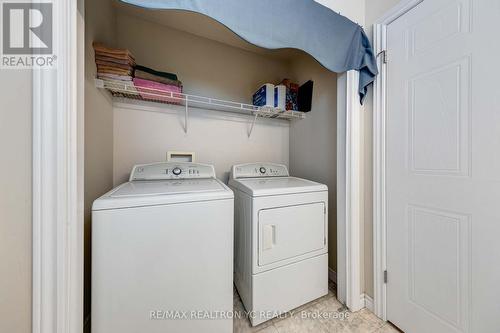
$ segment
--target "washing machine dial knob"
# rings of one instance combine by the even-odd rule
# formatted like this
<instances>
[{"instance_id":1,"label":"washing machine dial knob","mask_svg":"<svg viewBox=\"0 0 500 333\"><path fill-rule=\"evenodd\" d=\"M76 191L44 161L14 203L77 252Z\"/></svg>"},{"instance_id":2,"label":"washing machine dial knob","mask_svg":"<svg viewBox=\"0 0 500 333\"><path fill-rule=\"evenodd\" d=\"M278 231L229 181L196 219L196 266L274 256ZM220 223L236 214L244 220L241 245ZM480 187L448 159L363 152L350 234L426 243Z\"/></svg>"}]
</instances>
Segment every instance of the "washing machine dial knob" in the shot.
<instances>
[{"instance_id":1,"label":"washing machine dial knob","mask_svg":"<svg viewBox=\"0 0 500 333\"><path fill-rule=\"evenodd\" d=\"M266 172L266 168L264 167L260 167L259 171L260 171L261 174L265 174Z\"/></svg>"},{"instance_id":2,"label":"washing machine dial knob","mask_svg":"<svg viewBox=\"0 0 500 333\"><path fill-rule=\"evenodd\" d=\"M179 167L175 167L172 171L173 174L177 176L181 174L182 172L182 171Z\"/></svg>"}]
</instances>

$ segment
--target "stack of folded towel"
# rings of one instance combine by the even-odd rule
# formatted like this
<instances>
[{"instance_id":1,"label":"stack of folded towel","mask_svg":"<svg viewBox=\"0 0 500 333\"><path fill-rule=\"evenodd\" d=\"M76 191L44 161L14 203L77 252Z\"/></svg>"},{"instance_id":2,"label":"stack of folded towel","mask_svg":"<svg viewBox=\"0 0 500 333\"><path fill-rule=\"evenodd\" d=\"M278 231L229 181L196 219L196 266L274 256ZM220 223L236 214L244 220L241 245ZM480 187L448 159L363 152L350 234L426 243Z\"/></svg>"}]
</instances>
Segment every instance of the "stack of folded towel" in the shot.
<instances>
[{"instance_id":1,"label":"stack of folded towel","mask_svg":"<svg viewBox=\"0 0 500 333\"><path fill-rule=\"evenodd\" d=\"M106 84L114 96L131 97L137 97L138 93L133 84L132 80L133 71L135 64L135 59L129 50L124 49L110 48L94 41L93 46L95 53L95 60L97 68L97 77L105 81ZM125 89L131 93L118 92L112 89L115 85L117 89L123 89L123 84L127 88ZM115 84L120 80L120 85Z\"/></svg>"},{"instance_id":2,"label":"stack of folded towel","mask_svg":"<svg viewBox=\"0 0 500 333\"><path fill-rule=\"evenodd\" d=\"M143 99L156 100L176 104L180 104L182 97L178 93L182 93L182 82L178 80L177 75L172 73L156 71L156 70L143 66L137 65L135 69L133 81L135 87Z\"/></svg>"},{"instance_id":3,"label":"stack of folded towel","mask_svg":"<svg viewBox=\"0 0 500 333\"><path fill-rule=\"evenodd\" d=\"M94 41L93 45L95 52L95 60L97 68L97 77L105 82L105 87L109 89L114 96L138 98L146 100L159 101L176 104L180 104L182 100L182 84L178 79L176 74L158 71L141 65L136 65L135 59L129 50L125 49L110 48Z\"/></svg>"},{"instance_id":4,"label":"stack of folded towel","mask_svg":"<svg viewBox=\"0 0 500 333\"><path fill-rule=\"evenodd\" d=\"M110 48L98 43L94 42L93 45L95 53L95 60L97 67L97 77L103 79L109 79L127 81L131 81L132 79L133 69L135 65L135 59L129 50L123 49Z\"/></svg>"}]
</instances>

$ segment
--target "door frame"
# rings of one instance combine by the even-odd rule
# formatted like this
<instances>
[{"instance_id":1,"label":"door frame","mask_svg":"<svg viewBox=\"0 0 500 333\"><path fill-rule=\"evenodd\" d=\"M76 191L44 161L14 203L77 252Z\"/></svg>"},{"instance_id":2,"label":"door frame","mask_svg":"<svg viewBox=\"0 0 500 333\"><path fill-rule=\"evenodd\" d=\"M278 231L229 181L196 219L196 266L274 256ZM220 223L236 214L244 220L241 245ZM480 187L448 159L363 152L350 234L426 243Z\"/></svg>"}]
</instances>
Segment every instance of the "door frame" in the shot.
<instances>
[{"instance_id":1,"label":"door frame","mask_svg":"<svg viewBox=\"0 0 500 333\"><path fill-rule=\"evenodd\" d=\"M337 84L337 266L336 279L338 300L346 305L352 311L357 311L365 307L365 303L361 287L362 262L361 257L361 228L362 192L360 180L362 175L361 161L363 152L361 146L363 133L362 119L361 115L362 109L359 99L358 85L359 81L359 73L353 70L338 75Z\"/></svg>"},{"instance_id":2,"label":"door frame","mask_svg":"<svg viewBox=\"0 0 500 333\"><path fill-rule=\"evenodd\" d=\"M387 291L386 284L384 281L384 272L387 268L387 251L386 234L387 230L386 209L386 139L387 103L386 99L387 93L387 61L390 61L390 55L387 54L387 26L414 8L425 0L404 0L399 3L380 18L376 22L373 27L374 35L373 37L375 54L384 56L377 57L377 63L380 73L375 79L374 83L373 114L373 261L374 295L373 299L374 305L374 313L383 320L387 320L387 301L386 297Z\"/></svg>"},{"instance_id":3,"label":"door frame","mask_svg":"<svg viewBox=\"0 0 500 333\"><path fill-rule=\"evenodd\" d=\"M84 0L55 1L53 19L55 35L53 41L57 57L57 68L33 70L32 97L33 112L32 133L33 200L32 269L32 333L81 333L83 329L83 214L84 118ZM362 149L362 109L359 103L358 85L359 75L355 70L338 75L338 103L337 107L338 119L337 198L338 208L337 221L338 259L337 276L338 298L355 312L364 307L360 283L362 266L360 244L362 190L360 185Z\"/></svg>"},{"instance_id":4,"label":"door frame","mask_svg":"<svg viewBox=\"0 0 500 333\"><path fill-rule=\"evenodd\" d=\"M53 1L53 39L54 53L57 58L55 68L45 69L33 69L32 80L32 107L33 111L32 130L32 194L32 329L32 333L81 333L83 329L83 129L84 123L83 74L84 70L83 57L84 38L83 17L83 0L68 0L66 1Z\"/></svg>"}]
</instances>

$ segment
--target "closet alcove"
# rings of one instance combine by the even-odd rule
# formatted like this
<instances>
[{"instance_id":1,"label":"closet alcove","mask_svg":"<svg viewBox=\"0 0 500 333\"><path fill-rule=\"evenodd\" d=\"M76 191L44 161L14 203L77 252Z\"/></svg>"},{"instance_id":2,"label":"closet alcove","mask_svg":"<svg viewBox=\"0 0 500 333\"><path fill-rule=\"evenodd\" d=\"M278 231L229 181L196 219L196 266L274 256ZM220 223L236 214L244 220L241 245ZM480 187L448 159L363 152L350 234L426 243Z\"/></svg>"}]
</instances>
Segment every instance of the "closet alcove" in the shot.
<instances>
[{"instance_id":1,"label":"closet alcove","mask_svg":"<svg viewBox=\"0 0 500 333\"><path fill-rule=\"evenodd\" d=\"M217 21L197 13L175 10L149 10L111 0L87 0L85 4L85 242L85 316L90 315L91 223L91 205L94 200L117 185L127 180L130 171L135 164L164 161L168 151L195 151L197 161L214 165L219 179L227 181L231 164L261 161L287 164L292 175L326 184L329 188L329 267L336 271L336 245L337 87L337 74L328 70L305 52L294 49L271 50L258 47L245 41ZM279 83L284 77L300 84L310 80L314 81L312 109L304 119L281 119L257 118L250 137L248 133L254 119L252 114L226 112L212 108L189 108L189 129L185 130L185 108L180 106L113 97L109 92L96 86L96 67L92 45L94 41L113 47L129 49L138 63L162 71L176 73L183 84L183 93L251 104L253 93L264 83Z\"/></svg>"}]
</instances>

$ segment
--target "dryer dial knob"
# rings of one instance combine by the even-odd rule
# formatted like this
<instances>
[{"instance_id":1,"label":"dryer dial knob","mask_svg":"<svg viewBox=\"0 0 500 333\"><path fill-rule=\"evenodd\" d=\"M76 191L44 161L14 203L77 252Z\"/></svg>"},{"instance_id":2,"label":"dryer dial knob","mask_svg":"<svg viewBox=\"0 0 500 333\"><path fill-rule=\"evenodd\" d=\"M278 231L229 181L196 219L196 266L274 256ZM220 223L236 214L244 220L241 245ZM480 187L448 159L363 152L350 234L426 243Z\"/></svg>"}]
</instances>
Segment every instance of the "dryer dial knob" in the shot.
<instances>
[{"instance_id":1,"label":"dryer dial knob","mask_svg":"<svg viewBox=\"0 0 500 333\"><path fill-rule=\"evenodd\" d=\"M175 175L179 175L183 172L182 171L179 167L175 167L172 171L173 174Z\"/></svg>"}]
</instances>

